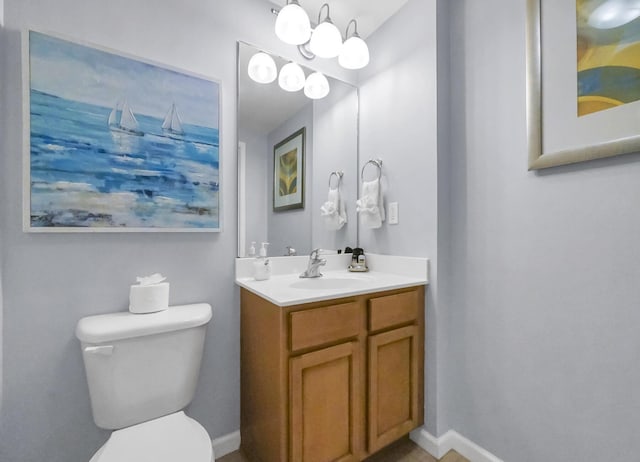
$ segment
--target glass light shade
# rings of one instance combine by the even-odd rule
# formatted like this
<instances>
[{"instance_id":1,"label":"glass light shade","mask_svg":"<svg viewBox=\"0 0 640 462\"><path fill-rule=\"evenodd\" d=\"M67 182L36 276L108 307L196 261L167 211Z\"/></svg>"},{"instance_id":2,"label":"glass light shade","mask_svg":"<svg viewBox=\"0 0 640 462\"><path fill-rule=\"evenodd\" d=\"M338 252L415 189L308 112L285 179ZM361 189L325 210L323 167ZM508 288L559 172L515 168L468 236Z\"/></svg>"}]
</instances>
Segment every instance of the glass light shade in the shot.
<instances>
[{"instance_id":1,"label":"glass light shade","mask_svg":"<svg viewBox=\"0 0 640 462\"><path fill-rule=\"evenodd\" d=\"M305 77L304 72L298 64L291 62L282 67L278 79L279 86L286 91L293 92L301 90L305 85Z\"/></svg>"},{"instance_id":2,"label":"glass light shade","mask_svg":"<svg viewBox=\"0 0 640 462\"><path fill-rule=\"evenodd\" d=\"M275 27L275 33L283 42L294 45L298 45L306 43L309 39L311 35L311 29L309 17L302 7L300 7L295 0L281 9L277 16Z\"/></svg>"},{"instance_id":3,"label":"glass light shade","mask_svg":"<svg viewBox=\"0 0 640 462\"><path fill-rule=\"evenodd\" d=\"M314 72L308 77L304 86L304 93L308 98L313 99L319 99L323 98L329 94L330 88L329 83L327 79L322 73L318 72Z\"/></svg>"},{"instance_id":4,"label":"glass light shade","mask_svg":"<svg viewBox=\"0 0 640 462\"><path fill-rule=\"evenodd\" d=\"M349 69L360 69L366 66L369 62L369 51L366 42L358 36L352 36L344 42L338 60L339 64L344 68Z\"/></svg>"},{"instance_id":5,"label":"glass light shade","mask_svg":"<svg viewBox=\"0 0 640 462\"><path fill-rule=\"evenodd\" d=\"M248 66L248 74L251 79L259 83L265 84L273 82L277 76L277 68L275 62L271 56L263 52L258 52L251 57Z\"/></svg>"},{"instance_id":6,"label":"glass light shade","mask_svg":"<svg viewBox=\"0 0 640 462\"><path fill-rule=\"evenodd\" d=\"M333 58L339 55L342 45L342 38L341 34L335 25L328 21L324 21L315 28L311 36L309 47L312 52L317 56L323 58Z\"/></svg>"},{"instance_id":7,"label":"glass light shade","mask_svg":"<svg viewBox=\"0 0 640 462\"><path fill-rule=\"evenodd\" d=\"M588 24L593 27L599 29L612 29L628 23L634 20L640 16L640 1L635 0L607 0L595 9L589 17Z\"/></svg>"}]
</instances>

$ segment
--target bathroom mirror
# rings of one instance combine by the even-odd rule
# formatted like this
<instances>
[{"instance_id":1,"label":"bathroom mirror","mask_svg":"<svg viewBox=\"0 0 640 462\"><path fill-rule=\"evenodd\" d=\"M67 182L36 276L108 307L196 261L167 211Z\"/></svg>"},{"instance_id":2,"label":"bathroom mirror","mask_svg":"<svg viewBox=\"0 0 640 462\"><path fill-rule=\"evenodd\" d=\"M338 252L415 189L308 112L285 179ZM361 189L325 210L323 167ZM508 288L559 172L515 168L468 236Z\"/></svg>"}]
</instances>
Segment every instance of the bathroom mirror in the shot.
<instances>
[{"instance_id":1,"label":"bathroom mirror","mask_svg":"<svg viewBox=\"0 0 640 462\"><path fill-rule=\"evenodd\" d=\"M313 100L304 95L304 91L289 92L280 88L277 77L272 83L263 84L253 81L248 74L249 60L261 50L242 42L238 42L238 92L238 257L249 256L252 241L258 253L261 242L270 242L268 252L272 257L290 254L288 248L295 249L296 255L308 255L313 248L334 250L357 246L357 218L355 210L358 180L358 116L359 104L357 87L328 76L330 93L323 98ZM345 211L346 223L336 230L336 217L330 218L322 215L321 208L328 201L329 188L336 188L340 182L339 190ZM288 61L270 53L279 72ZM306 66L302 66L306 78L315 71ZM274 192L274 178L280 178L275 184L279 187ZM274 165L275 151L280 161Z\"/></svg>"}]
</instances>

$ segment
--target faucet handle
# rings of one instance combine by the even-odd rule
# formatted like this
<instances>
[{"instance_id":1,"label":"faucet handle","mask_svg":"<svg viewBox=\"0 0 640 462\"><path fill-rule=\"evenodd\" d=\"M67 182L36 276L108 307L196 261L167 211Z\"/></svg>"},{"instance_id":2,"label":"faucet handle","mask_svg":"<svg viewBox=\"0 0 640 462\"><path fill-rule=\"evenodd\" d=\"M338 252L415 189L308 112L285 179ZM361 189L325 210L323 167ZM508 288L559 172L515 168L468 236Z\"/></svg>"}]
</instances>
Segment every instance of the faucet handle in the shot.
<instances>
[{"instance_id":1,"label":"faucet handle","mask_svg":"<svg viewBox=\"0 0 640 462\"><path fill-rule=\"evenodd\" d=\"M313 249L310 254L310 259L312 259L317 260L319 257L321 251L322 253L322 249L318 248L314 249Z\"/></svg>"}]
</instances>

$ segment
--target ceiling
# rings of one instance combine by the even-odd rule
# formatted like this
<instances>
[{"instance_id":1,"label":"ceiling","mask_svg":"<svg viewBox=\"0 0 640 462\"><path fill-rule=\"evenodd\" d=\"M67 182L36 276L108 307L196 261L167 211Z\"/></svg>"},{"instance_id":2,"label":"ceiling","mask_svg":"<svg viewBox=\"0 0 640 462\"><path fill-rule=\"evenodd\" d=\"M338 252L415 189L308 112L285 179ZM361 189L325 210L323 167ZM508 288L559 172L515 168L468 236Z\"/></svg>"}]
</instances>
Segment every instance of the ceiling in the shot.
<instances>
[{"instance_id":1,"label":"ceiling","mask_svg":"<svg viewBox=\"0 0 640 462\"><path fill-rule=\"evenodd\" d=\"M358 26L359 35L363 38L367 37L372 33L389 18L395 14L408 0L299 0L299 4L307 13L312 23L316 23L318 19L318 14L321 7L324 3L328 3L330 8L330 16L333 22L344 35L347 25L351 19L356 19ZM276 8L280 9L288 2L285 0L265 0L265 2L275 5ZM323 12L323 20L326 14L326 8Z\"/></svg>"}]
</instances>

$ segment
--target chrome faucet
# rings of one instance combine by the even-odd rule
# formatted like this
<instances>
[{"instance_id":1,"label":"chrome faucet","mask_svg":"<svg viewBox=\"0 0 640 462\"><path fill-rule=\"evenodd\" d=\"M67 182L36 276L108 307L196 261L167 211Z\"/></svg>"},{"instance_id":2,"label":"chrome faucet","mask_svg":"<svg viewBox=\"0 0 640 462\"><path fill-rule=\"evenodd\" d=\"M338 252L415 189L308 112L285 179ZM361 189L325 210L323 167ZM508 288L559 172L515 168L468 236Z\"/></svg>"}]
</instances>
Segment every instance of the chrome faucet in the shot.
<instances>
[{"instance_id":1,"label":"chrome faucet","mask_svg":"<svg viewBox=\"0 0 640 462\"><path fill-rule=\"evenodd\" d=\"M296 249L290 246L286 246L287 252L285 255L288 256L296 256L297 254L297 253Z\"/></svg>"},{"instance_id":2,"label":"chrome faucet","mask_svg":"<svg viewBox=\"0 0 640 462\"><path fill-rule=\"evenodd\" d=\"M326 259L320 259L319 257L321 249L314 249L310 254L309 259L308 266L306 270L300 276L300 278L317 278L323 276L319 271L319 267L326 264Z\"/></svg>"}]
</instances>

